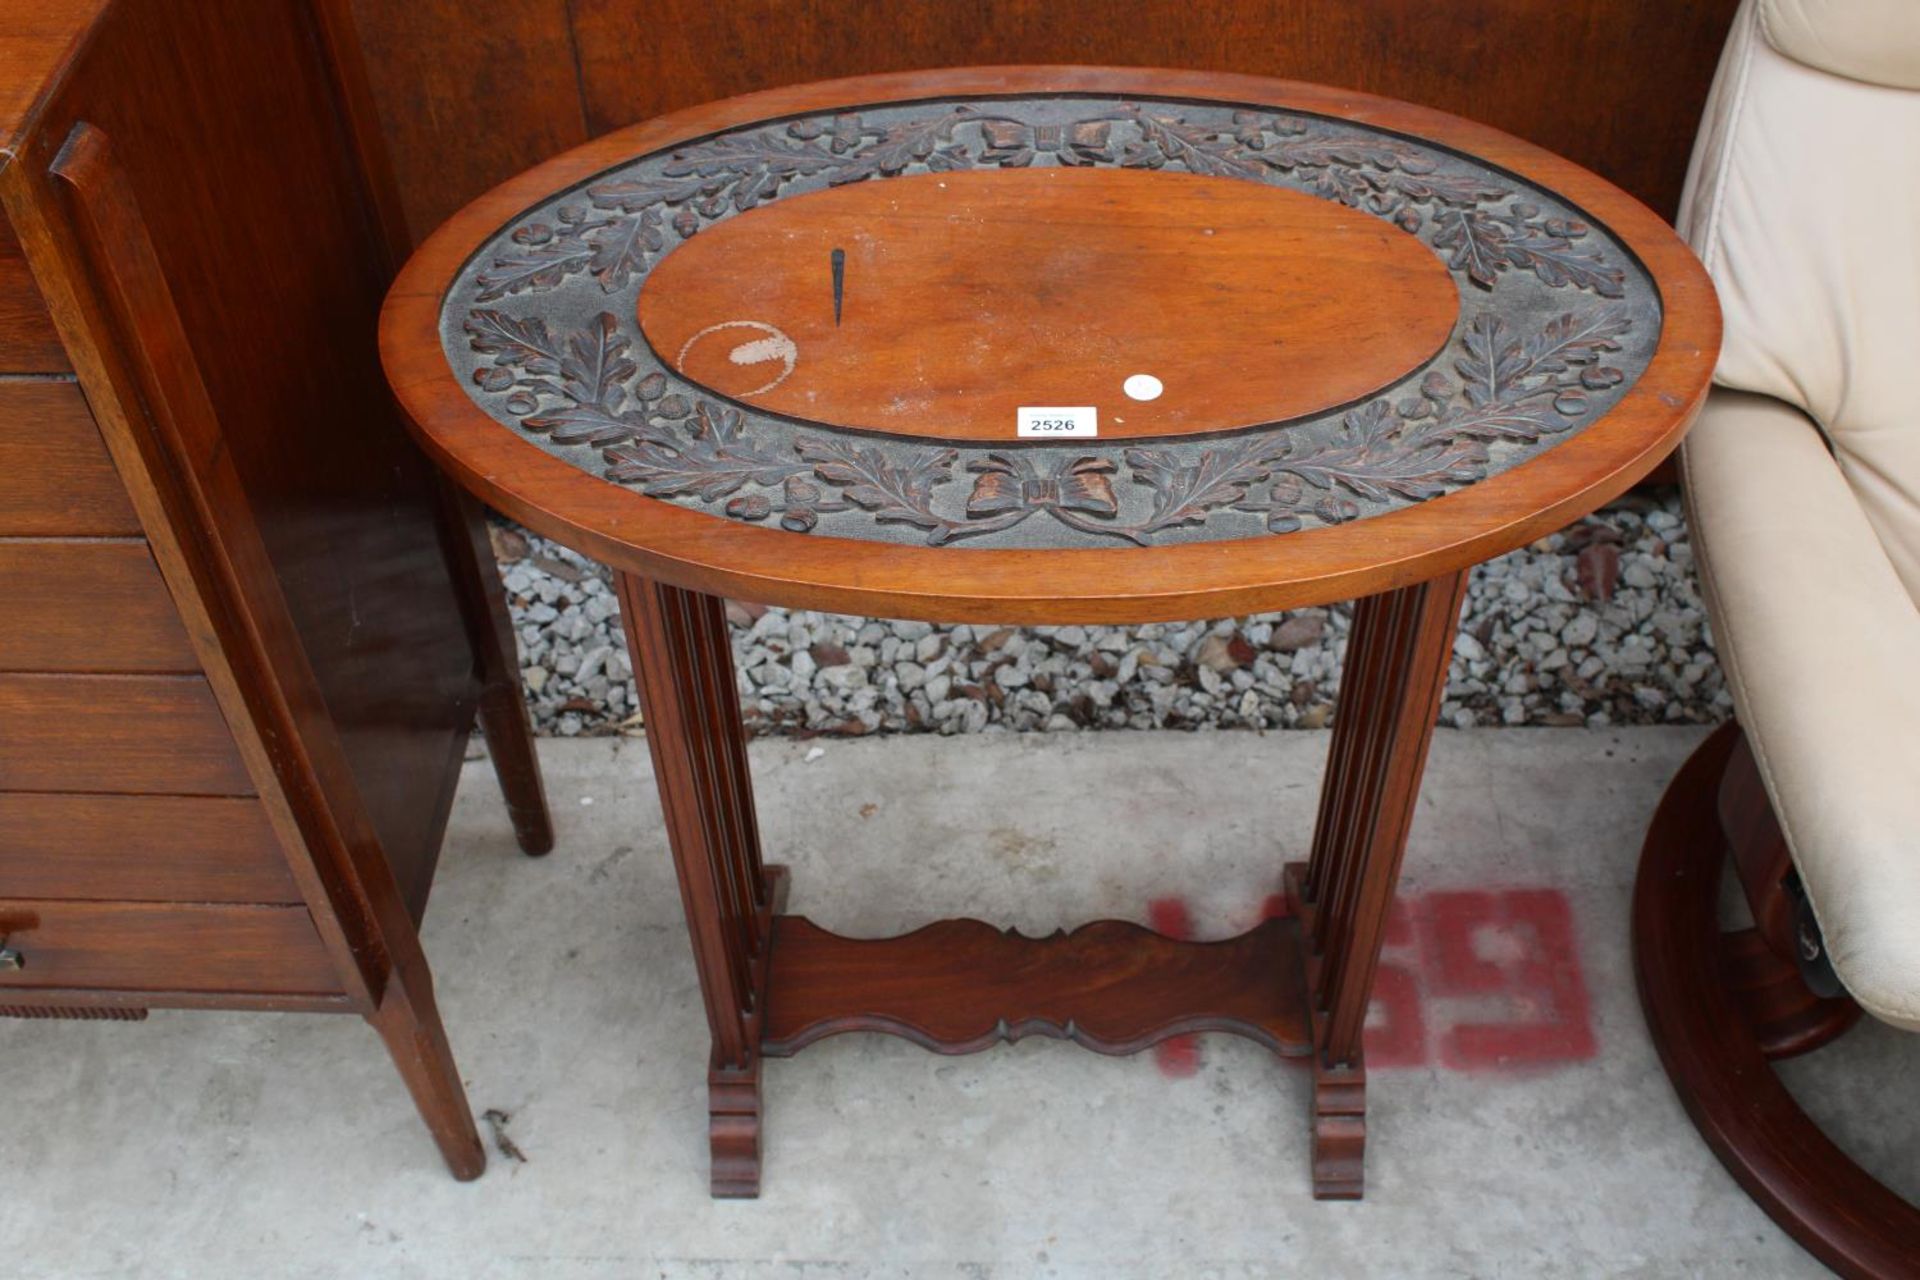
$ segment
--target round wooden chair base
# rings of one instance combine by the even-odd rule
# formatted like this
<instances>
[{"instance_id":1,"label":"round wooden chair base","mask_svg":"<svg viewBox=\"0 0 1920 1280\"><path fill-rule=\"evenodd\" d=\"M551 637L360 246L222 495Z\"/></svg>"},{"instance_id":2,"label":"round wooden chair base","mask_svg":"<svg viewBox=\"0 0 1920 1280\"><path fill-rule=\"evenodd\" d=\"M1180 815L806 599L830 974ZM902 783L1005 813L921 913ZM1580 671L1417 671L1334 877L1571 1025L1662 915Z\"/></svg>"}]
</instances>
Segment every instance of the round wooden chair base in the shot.
<instances>
[{"instance_id":1,"label":"round wooden chair base","mask_svg":"<svg viewBox=\"0 0 1920 1280\"><path fill-rule=\"evenodd\" d=\"M1843 1276L1920 1277L1920 1211L1871 1177L1819 1130L1779 1080L1768 1061L1785 1047L1773 1036L1764 1044L1747 1011L1753 1007L1729 981L1728 949L1716 915L1727 848L1715 805L1719 784L1740 730L1729 723L1707 740L1671 782L1648 831L1637 875L1633 916L1636 973L1643 1010L1667 1073L1692 1120L1719 1159L1762 1208L1806 1249ZM1800 1037L1795 1049L1823 1041L1845 1024L1829 1015L1816 1035Z\"/></svg>"}]
</instances>

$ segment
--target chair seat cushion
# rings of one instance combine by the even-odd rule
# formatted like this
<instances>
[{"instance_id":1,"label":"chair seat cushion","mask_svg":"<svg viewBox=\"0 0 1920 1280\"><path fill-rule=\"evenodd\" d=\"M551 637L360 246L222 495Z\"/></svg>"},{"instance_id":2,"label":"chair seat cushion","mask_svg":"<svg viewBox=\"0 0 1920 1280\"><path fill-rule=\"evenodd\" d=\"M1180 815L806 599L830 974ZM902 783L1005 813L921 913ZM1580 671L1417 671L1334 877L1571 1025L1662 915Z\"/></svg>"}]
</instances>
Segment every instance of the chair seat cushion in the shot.
<instances>
[{"instance_id":1,"label":"chair seat cushion","mask_svg":"<svg viewBox=\"0 0 1920 1280\"><path fill-rule=\"evenodd\" d=\"M1716 389L1682 451L1698 565L1715 623L1717 647L1738 709L1839 978L1864 1009L1890 1023L1920 1031L1920 613L1818 430L1800 411L1764 395Z\"/></svg>"}]
</instances>

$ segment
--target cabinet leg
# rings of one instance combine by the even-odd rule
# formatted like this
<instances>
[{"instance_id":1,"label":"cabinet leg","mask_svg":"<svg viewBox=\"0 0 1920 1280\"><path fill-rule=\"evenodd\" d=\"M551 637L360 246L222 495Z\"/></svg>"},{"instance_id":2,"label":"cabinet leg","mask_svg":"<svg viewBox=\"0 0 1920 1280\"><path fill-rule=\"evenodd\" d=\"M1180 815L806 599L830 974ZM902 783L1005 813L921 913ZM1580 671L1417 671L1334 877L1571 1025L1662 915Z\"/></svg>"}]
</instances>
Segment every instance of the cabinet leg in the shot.
<instances>
[{"instance_id":1,"label":"cabinet leg","mask_svg":"<svg viewBox=\"0 0 1920 1280\"><path fill-rule=\"evenodd\" d=\"M530 856L544 855L554 847L553 829L520 679L515 638L481 506L445 479L441 482L443 519L448 527L449 558L479 665L481 690L478 713L488 750L520 846Z\"/></svg>"},{"instance_id":2,"label":"cabinet leg","mask_svg":"<svg viewBox=\"0 0 1920 1280\"><path fill-rule=\"evenodd\" d=\"M506 800L517 841L527 856L542 856L553 850L554 836L534 745L531 724L515 669L513 675L514 684L507 685L490 678L481 698L479 716L496 776Z\"/></svg>"},{"instance_id":3,"label":"cabinet leg","mask_svg":"<svg viewBox=\"0 0 1920 1280\"><path fill-rule=\"evenodd\" d=\"M617 585L645 717L646 733L712 1037L709 1078L711 1189L716 1198L757 1196L760 1177L760 1030L770 926L778 879L763 868L727 627L720 599L621 573Z\"/></svg>"},{"instance_id":4,"label":"cabinet leg","mask_svg":"<svg viewBox=\"0 0 1920 1280\"><path fill-rule=\"evenodd\" d=\"M1365 1086L1362 1037L1377 964L1448 666L1467 579L1463 573L1361 599L1357 602L1310 862L1293 877L1307 936L1309 996L1314 1035L1314 1185L1317 1198L1358 1198L1364 1190Z\"/></svg>"},{"instance_id":5,"label":"cabinet leg","mask_svg":"<svg viewBox=\"0 0 1920 1280\"><path fill-rule=\"evenodd\" d=\"M391 975L379 1009L366 1017L381 1037L455 1179L467 1182L480 1176L486 1165L485 1153L433 994L431 978L423 968L417 976L407 977L397 970Z\"/></svg>"}]
</instances>

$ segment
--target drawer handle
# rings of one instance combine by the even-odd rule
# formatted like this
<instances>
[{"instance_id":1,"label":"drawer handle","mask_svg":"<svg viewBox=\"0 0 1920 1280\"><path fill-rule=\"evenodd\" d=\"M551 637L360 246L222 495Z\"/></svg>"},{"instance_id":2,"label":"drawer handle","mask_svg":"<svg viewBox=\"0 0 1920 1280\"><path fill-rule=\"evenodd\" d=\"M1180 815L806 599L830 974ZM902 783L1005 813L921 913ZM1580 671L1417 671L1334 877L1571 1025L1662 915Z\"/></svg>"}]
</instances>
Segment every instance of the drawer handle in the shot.
<instances>
[{"instance_id":1,"label":"drawer handle","mask_svg":"<svg viewBox=\"0 0 1920 1280\"><path fill-rule=\"evenodd\" d=\"M8 945L9 938L0 935L0 971L18 971L24 969L26 965L25 955L18 950Z\"/></svg>"}]
</instances>

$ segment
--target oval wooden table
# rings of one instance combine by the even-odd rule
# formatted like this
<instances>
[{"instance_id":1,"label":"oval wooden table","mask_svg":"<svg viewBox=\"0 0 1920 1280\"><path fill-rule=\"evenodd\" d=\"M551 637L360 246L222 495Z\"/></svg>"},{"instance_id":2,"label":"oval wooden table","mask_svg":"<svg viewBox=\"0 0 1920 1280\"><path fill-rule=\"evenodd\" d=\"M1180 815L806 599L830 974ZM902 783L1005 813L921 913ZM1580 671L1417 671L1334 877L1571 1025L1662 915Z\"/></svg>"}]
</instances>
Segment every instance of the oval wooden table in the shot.
<instances>
[{"instance_id":1,"label":"oval wooden table","mask_svg":"<svg viewBox=\"0 0 1920 1280\"><path fill-rule=\"evenodd\" d=\"M380 328L388 374L426 449L461 484L505 513L614 567L713 1040L709 1079L713 1194L759 1190L760 1063L841 1031L885 1031L951 1054L1040 1033L1126 1054L1178 1033L1227 1030L1312 1061L1314 1193L1353 1198L1363 1190L1365 1011L1470 566L1547 534L1622 492L1666 456L1702 401L1719 346L1719 315L1707 277L1670 228L1631 198L1567 161L1469 121L1350 92L1241 76L1088 68L998 68L866 77L751 95L645 122L566 153L473 202L425 243L394 285ZM931 620L1066 624L1196 619L1359 598L1310 860L1284 869L1293 913L1226 942L1180 942L1116 920L1036 939L957 919L884 941L840 938L782 910L785 873L762 860L721 596L806 608Z\"/></svg>"}]
</instances>

